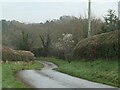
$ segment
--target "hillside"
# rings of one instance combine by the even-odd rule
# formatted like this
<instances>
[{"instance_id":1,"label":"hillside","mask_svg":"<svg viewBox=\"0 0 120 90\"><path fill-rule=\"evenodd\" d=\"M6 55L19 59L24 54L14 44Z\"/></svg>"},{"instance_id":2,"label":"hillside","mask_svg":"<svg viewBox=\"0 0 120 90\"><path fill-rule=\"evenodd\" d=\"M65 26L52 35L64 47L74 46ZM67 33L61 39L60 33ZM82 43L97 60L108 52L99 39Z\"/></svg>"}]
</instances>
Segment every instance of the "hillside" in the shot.
<instances>
[{"instance_id":1,"label":"hillside","mask_svg":"<svg viewBox=\"0 0 120 90\"><path fill-rule=\"evenodd\" d=\"M86 37L87 35L87 19L74 17L70 16L62 16L57 20L55 20L47 21L43 23L28 23L28 24L13 20L14 21L1 20L0 23L2 23L2 37L3 45L6 46L16 49L20 49L19 46L20 40L22 36L21 37L22 31L23 31L28 34L29 34L29 40L30 38L34 42L31 48L35 48L40 47L41 43L39 36L40 35L46 36L49 32L52 41L54 42L58 42L58 38L62 37L63 32L64 33L68 33L73 34L76 40L82 39ZM100 19L95 19L92 21L93 25L92 29L93 35L103 32L101 30L101 27L102 21L98 20Z\"/></svg>"},{"instance_id":2,"label":"hillside","mask_svg":"<svg viewBox=\"0 0 120 90\"><path fill-rule=\"evenodd\" d=\"M86 58L90 59L99 58L108 58L106 59L111 58L117 58L118 56L118 34L120 34L120 31L111 31L113 32L103 33L99 35L95 35L89 38L84 39L79 42L74 49L74 56L76 56L78 58Z\"/></svg>"}]
</instances>

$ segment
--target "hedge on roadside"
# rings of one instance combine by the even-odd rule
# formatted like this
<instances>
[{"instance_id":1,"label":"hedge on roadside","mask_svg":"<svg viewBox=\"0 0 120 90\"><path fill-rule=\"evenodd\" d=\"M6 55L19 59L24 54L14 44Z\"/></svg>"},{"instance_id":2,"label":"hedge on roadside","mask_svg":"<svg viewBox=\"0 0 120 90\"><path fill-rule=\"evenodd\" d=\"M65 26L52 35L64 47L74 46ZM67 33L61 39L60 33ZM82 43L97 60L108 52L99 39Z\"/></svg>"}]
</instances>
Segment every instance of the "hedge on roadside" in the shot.
<instances>
[{"instance_id":1,"label":"hedge on roadside","mask_svg":"<svg viewBox=\"0 0 120 90\"><path fill-rule=\"evenodd\" d=\"M76 57L78 59L89 59L91 60L99 58L108 59L118 59L118 56L120 56L119 50L118 46L119 48L120 45L118 37L118 33L119 35L120 33L119 29L118 31L113 31L108 33L104 33L99 35L96 35L92 37L88 38L85 39L80 41L74 49L74 57Z\"/></svg>"},{"instance_id":2,"label":"hedge on roadside","mask_svg":"<svg viewBox=\"0 0 120 90\"><path fill-rule=\"evenodd\" d=\"M2 49L2 60L5 61L24 61L33 60L34 58L34 54L33 53L29 51L17 50L12 49L8 47L3 46Z\"/></svg>"}]
</instances>

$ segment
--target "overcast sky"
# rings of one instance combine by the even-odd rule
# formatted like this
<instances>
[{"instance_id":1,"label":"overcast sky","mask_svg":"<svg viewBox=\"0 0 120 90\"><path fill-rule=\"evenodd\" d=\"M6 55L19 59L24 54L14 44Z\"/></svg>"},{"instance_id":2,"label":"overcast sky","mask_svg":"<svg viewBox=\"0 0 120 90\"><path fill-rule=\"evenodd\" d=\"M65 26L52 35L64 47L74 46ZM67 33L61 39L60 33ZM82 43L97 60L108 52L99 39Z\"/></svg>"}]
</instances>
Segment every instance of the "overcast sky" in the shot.
<instances>
[{"instance_id":1,"label":"overcast sky","mask_svg":"<svg viewBox=\"0 0 120 90\"><path fill-rule=\"evenodd\" d=\"M47 20L58 19L60 16L65 15L69 15L79 17L80 15L83 16L87 15L88 5L87 0L60 0L57 1L53 0L33 0L16 0L0 0L1 3L2 1L2 4L0 4L1 10L2 8L1 17L2 19L11 20L15 20L28 23L31 23L36 22L34 23L45 22ZM112 9L116 11L116 14L118 14L118 1L120 0L105 0L107 1L99 0L93 0L92 5L92 15L97 17L102 18L106 13L108 9Z\"/></svg>"}]
</instances>

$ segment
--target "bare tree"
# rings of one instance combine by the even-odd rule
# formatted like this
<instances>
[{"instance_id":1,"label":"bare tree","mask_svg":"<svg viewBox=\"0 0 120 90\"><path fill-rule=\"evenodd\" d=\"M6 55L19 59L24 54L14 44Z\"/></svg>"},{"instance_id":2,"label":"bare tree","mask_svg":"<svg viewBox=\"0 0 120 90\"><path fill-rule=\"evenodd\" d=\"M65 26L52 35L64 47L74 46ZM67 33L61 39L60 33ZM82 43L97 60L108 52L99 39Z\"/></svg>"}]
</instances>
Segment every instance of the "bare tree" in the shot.
<instances>
[{"instance_id":1,"label":"bare tree","mask_svg":"<svg viewBox=\"0 0 120 90\"><path fill-rule=\"evenodd\" d=\"M45 56L47 56L49 52L50 45L51 41L50 36L48 33L45 39L45 36L41 35L39 35L40 39L41 39L44 52Z\"/></svg>"}]
</instances>

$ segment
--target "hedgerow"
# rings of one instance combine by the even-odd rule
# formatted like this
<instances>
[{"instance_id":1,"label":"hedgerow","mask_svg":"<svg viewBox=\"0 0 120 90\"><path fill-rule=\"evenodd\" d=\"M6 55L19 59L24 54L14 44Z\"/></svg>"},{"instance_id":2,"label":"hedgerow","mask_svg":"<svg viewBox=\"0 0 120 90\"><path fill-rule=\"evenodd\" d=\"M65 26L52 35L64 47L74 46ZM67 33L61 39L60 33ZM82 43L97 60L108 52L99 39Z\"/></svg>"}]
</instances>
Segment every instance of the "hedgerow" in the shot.
<instances>
[{"instance_id":1,"label":"hedgerow","mask_svg":"<svg viewBox=\"0 0 120 90\"><path fill-rule=\"evenodd\" d=\"M16 61L23 60L23 61L26 60L24 61L29 60L33 60L34 58L34 54L33 53L29 51L17 50L12 49L8 47L3 46L2 49L2 60L5 61L14 61L18 60Z\"/></svg>"},{"instance_id":2,"label":"hedgerow","mask_svg":"<svg viewBox=\"0 0 120 90\"><path fill-rule=\"evenodd\" d=\"M118 37L118 34L120 34L120 31L112 31L112 32L100 34L101 35L96 35L92 37L85 39L79 42L75 48L74 49L74 57L81 59L82 58L87 59L91 59L91 60L99 58L110 59L118 59L118 56L120 56L118 52L119 52L119 48L118 48L120 45Z\"/></svg>"}]
</instances>

